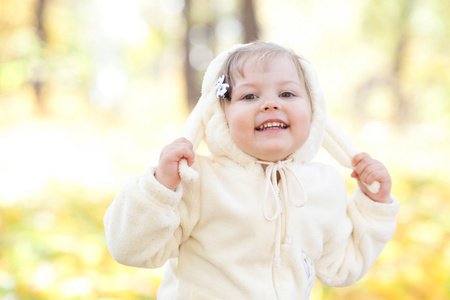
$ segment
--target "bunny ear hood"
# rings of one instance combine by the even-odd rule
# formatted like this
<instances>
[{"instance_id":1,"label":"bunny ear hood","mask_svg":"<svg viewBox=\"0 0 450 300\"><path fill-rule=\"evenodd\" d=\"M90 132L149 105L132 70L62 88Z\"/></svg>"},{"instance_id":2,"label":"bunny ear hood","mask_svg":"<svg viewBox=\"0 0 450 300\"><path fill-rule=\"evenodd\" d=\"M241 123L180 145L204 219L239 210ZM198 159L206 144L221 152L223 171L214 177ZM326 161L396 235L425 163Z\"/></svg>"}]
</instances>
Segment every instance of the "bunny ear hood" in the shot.
<instances>
[{"instance_id":1,"label":"bunny ear hood","mask_svg":"<svg viewBox=\"0 0 450 300\"><path fill-rule=\"evenodd\" d=\"M215 85L217 78L216 78L220 69L231 52L245 45L235 45L235 46L226 51L223 52L216 57L209 65L204 76L202 86L201 96L198 102L189 116L183 128L181 136L186 138L192 142L194 150L197 149L202 139L204 139L206 134L206 130L211 119L215 115L224 115L220 105L219 99L215 96ZM227 126L226 121L223 125Z\"/></svg>"},{"instance_id":2,"label":"bunny ear hood","mask_svg":"<svg viewBox=\"0 0 450 300\"><path fill-rule=\"evenodd\" d=\"M256 158L244 152L238 148L232 140L224 113L220 105L220 101L216 96L215 84L219 76L218 72L230 54L240 47L244 47L250 44L244 45L236 45L218 55L210 64L205 73L202 86L202 94L196 106L190 115L183 129L182 136L186 138L192 142L195 151L203 138L205 140L212 154L219 156L226 156L240 165L245 166L256 161ZM295 162L306 163L312 160L323 143L327 121L325 101L322 94L315 71L311 64L300 56L300 63L303 70L305 81L311 97L312 109L312 119L311 130L308 138L304 145L290 156ZM180 168L180 174L183 174L183 168Z\"/></svg>"},{"instance_id":3,"label":"bunny ear hood","mask_svg":"<svg viewBox=\"0 0 450 300\"><path fill-rule=\"evenodd\" d=\"M195 151L203 138L205 140L212 154L226 157L243 166L255 163L257 159L239 149L232 140L227 122L219 100L216 96L215 84L219 76L218 72L230 54L239 48L247 45L236 45L228 50L221 53L211 62L205 73L202 86L202 94L196 106L183 127L182 136L191 141ZM302 68L305 81L311 97L312 113L312 122L309 137L301 148L288 157L298 163L306 163L311 161L322 145L343 167L353 168L351 160L358 152L346 135L340 129L326 114L326 107L325 100L321 91L316 73L312 65L301 56L297 54ZM179 172L182 179L186 181L191 181L196 179L198 175L192 168L188 167L187 163L185 159L180 161ZM375 182L367 188L373 193L378 192L380 184Z\"/></svg>"}]
</instances>

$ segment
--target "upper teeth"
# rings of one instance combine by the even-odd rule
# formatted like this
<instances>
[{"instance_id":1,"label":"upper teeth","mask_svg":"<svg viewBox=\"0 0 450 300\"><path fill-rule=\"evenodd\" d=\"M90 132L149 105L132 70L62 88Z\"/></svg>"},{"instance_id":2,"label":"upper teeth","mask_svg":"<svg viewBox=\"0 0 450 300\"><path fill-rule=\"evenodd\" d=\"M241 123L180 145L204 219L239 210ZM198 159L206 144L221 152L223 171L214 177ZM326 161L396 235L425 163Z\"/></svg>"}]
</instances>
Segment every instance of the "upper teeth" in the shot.
<instances>
[{"instance_id":1,"label":"upper teeth","mask_svg":"<svg viewBox=\"0 0 450 300\"><path fill-rule=\"evenodd\" d=\"M263 129L277 127L286 128L287 126L286 124L279 122L270 122L259 126L260 131L261 130Z\"/></svg>"}]
</instances>

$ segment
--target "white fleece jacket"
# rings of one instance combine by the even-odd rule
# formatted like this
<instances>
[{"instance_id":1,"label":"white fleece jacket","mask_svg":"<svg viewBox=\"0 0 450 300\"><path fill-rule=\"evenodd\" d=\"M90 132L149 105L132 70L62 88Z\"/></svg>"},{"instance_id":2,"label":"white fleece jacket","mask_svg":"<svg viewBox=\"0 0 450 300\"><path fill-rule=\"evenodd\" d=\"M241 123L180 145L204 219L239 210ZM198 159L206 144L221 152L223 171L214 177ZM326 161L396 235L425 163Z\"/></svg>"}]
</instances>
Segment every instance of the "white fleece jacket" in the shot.
<instances>
[{"instance_id":1,"label":"white fleece jacket","mask_svg":"<svg viewBox=\"0 0 450 300\"><path fill-rule=\"evenodd\" d=\"M281 245L281 266L274 266L275 241L277 221L269 221L264 217L262 200L266 197L264 188L266 179L262 167L258 164L242 167L226 159L212 159L197 155L195 166L201 177L194 183L185 183L174 192L159 184L153 176L154 168L149 168L143 175L132 177L118 194L105 215L105 226L109 250L116 261L126 265L148 268L160 267L170 259L157 299L307 299L315 282L315 274L324 283L331 286L343 286L351 284L363 276L373 264L394 232L398 203L386 204L377 203L368 198L359 190L347 200L347 192L342 176L329 166L315 163L290 166L304 186L307 197L305 205L296 208L289 200L285 209L290 211L290 227L292 244ZM295 188L289 185L289 192L295 193Z\"/></svg>"},{"instance_id":2,"label":"white fleece jacket","mask_svg":"<svg viewBox=\"0 0 450 300\"><path fill-rule=\"evenodd\" d=\"M176 191L168 190L154 178L155 167L148 168L143 174L132 177L120 191L106 213L104 220L108 248L116 261L131 266L153 268L167 264L166 272L158 292L158 299L308 299L316 277L329 286L345 286L357 281L369 270L395 231L395 221L399 206L398 201L392 196L393 203L387 204L373 202L358 189L349 198L342 176L331 166L310 162L323 142L326 121L325 106L312 69L305 61L301 61L312 100L313 111L311 132L305 144L285 161L270 164L265 170L257 160L240 150L232 141L224 115L215 98L213 86L209 87L217 76L217 69L232 49L214 60L205 75L202 98L188 121L190 128L201 128L201 133L194 132L194 148L198 147L198 136L204 137L212 154L208 157L197 155L193 167L200 177L195 181L183 180ZM271 175L280 174L279 180Z\"/></svg>"}]
</instances>

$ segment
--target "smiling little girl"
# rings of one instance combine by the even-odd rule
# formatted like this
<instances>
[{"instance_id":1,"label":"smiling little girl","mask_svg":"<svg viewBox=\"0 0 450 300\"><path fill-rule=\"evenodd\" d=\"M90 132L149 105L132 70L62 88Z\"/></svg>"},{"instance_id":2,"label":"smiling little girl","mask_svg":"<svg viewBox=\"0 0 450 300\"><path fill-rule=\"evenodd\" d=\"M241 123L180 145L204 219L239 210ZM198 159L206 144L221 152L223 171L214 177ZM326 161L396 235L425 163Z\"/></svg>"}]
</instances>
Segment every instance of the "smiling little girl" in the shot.
<instances>
[{"instance_id":1,"label":"smiling little girl","mask_svg":"<svg viewBox=\"0 0 450 300\"><path fill-rule=\"evenodd\" d=\"M106 213L104 220L108 247L114 259L126 265L149 268L159 267L167 263L166 272L158 292L158 299L308 299L316 277L329 286L342 286L354 283L368 271L394 233L398 202L390 193L391 183L389 173L381 163L364 153L355 155L352 161L354 168L352 176L358 180L359 188L349 198L342 176L331 166L310 162L323 143L327 121L324 100L311 65L291 50L267 41L234 46L213 60L205 74L201 97L185 126L184 136L162 149L159 164L130 179L120 191ZM205 156L194 153L203 138L212 154ZM365 186L376 181L381 185L378 191L371 191ZM195 171L184 165L184 159Z\"/></svg>"}]
</instances>

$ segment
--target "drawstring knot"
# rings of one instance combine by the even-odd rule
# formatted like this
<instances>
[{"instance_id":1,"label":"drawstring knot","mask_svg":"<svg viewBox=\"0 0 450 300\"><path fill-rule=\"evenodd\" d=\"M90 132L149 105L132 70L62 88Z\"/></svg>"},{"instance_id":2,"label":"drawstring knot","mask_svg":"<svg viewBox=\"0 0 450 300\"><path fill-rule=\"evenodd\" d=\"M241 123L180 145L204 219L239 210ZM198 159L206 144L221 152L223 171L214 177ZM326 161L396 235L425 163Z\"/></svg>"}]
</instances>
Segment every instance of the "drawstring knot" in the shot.
<instances>
[{"instance_id":1,"label":"drawstring knot","mask_svg":"<svg viewBox=\"0 0 450 300\"><path fill-rule=\"evenodd\" d=\"M268 222L276 221L275 254L273 261L273 266L280 266L281 264L280 252L281 247L289 247L293 242L293 237L290 232L288 201L295 207L301 207L306 204L307 198L306 191L302 183L288 165L293 159L287 159L289 160L275 162L255 161L262 165L266 165L265 174L265 197L263 201L262 208L264 217ZM289 178L293 178L295 181L295 185L302 189L302 195L299 201L289 195ZM285 232L283 243L281 242L283 225ZM272 212L267 211L269 204L274 208ZM279 187L281 187L282 196L281 196ZM278 180L278 174L279 176L279 183Z\"/></svg>"}]
</instances>

